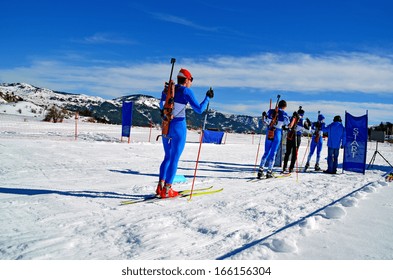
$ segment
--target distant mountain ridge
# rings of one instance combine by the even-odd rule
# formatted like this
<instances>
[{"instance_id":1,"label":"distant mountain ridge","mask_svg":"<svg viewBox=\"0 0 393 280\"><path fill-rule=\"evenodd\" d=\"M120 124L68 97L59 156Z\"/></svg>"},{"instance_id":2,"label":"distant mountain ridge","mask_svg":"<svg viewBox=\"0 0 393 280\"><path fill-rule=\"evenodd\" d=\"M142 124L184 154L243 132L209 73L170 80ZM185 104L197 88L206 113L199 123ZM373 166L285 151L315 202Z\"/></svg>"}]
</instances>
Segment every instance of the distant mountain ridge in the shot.
<instances>
[{"instance_id":1,"label":"distant mountain ridge","mask_svg":"<svg viewBox=\"0 0 393 280\"><path fill-rule=\"evenodd\" d=\"M151 121L154 124L161 124L161 120L159 106L159 99L151 96L138 94L120 97L111 100L107 100L99 97L55 91L48 89L38 87L24 83L0 83L0 104L15 103L23 101L32 103L36 106L40 107L43 111L47 110L54 105L72 112L78 111L81 115L92 117L99 121L115 124L121 124L121 110L123 101L134 101L133 118L133 126L149 126ZM207 121L206 128L215 129L222 131L231 131L239 133L250 133L258 130L258 123L261 118L242 115L234 115L224 114L213 110L209 110ZM195 113L189 106L186 110L187 120L187 124L189 128L201 128L205 114L200 115ZM0 113L6 113L1 110Z\"/></svg>"}]
</instances>

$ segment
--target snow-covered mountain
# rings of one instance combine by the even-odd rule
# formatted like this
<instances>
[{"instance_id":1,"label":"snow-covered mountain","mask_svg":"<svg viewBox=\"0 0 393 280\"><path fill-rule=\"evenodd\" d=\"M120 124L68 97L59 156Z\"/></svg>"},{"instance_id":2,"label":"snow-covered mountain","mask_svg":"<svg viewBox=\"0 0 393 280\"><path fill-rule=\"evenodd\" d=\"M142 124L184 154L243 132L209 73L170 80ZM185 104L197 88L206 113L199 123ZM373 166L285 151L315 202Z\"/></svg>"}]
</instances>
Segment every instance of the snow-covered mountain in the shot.
<instances>
[{"instance_id":1,"label":"snow-covered mountain","mask_svg":"<svg viewBox=\"0 0 393 280\"><path fill-rule=\"evenodd\" d=\"M133 121L133 125L138 126L149 126L151 121L155 124L160 124L161 120L159 108L159 100L151 96L137 94L116 98L112 100L107 100L102 98L80 94L66 93L38 87L24 83L2 83L0 86L0 113L31 115L42 117L48 109L54 105L60 108L63 108L71 112L77 111L83 116L92 117L101 122L117 124L121 124L121 106L124 101L134 101ZM212 129L232 131L240 133L245 133L257 131L260 118L241 115L234 115L224 114L213 110L209 110L206 127ZM203 122L204 114L200 115L193 112L191 108L187 108L187 118L188 126L194 128L199 128Z\"/></svg>"}]
</instances>

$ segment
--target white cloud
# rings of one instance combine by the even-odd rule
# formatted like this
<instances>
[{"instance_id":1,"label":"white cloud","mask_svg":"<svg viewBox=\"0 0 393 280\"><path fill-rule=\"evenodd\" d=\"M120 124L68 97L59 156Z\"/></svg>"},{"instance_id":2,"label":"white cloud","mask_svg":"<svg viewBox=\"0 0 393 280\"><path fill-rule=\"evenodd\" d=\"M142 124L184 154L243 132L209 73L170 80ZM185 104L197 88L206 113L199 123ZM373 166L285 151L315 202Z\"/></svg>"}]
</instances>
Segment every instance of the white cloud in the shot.
<instances>
[{"instance_id":1,"label":"white cloud","mask_svg":"<svg viewBox=\"0 0 393 280\"><path fill-rule=\"evenodd\" d=\"M306 112L304 116L308 118L312 121L316 121L319 110L326 118L326 123L331 123L335 115L340 115L344 121L345 112L347 112L354 116L360 116L365 115L368 110L369 122L371 124L377 124L381 122L393 122L393 115L392 104L376 102L377 103L363 102L345 102L326 100L317 100L312 101L296 100L289 101L286 111L289 115L298 110L300 103ZM221 112L229 114L243 114L255 116L260 116L263 110L269 110L269 104L254 100L246 103L238 104L230 104L214 102L214 109Z\"/></svg>"},{"instance_id":2,"label":"white cloud","mask_svg":"<svg viewBox=\"0 0 393 280\"><path fill-rule=\"evenodd\" d=\"M248 88L252 90L276 90L309 93L328 92L356 92L368 94L393 94L393 58L368 54L350 53L315 56L304 54L267 54L245 57L216 57L203 60L184 59L177 62L175 69L182 67L188 68L196 78L194 85L204 87L212 85L216 87L227 88ZM36 61L28 67L0 70L0 78L5 81L22 80L26 82L32 79L42 84L50 83L63 85L68 84L71 89L77 84L80 89L85 88L88 92L92 92L92 88L101 87L115 96L120 93L138 91L156 91L167 78L170 68L170 64L161 62L153 63L122 65L107 64L88 66L75 66L64 61ZM115 89L120 90L116 94Z\"/></svg>"},{"instance_id":3,"label":"white cloud","mask_svg":"<svg viewBox=\"0 0 393 280\"><path fill-rule=\"evenodd\" d=\"M81 40L78 40L79 42L87 44L108 44L127 45L131 45L135 44L135 42L131 40L114 35L110 34L102 33L96 33L91 36L86 37Z\"/></svg>"},{"instance_id":4,"label":"white cloud","mask_svg":"<svg viewBox=\"0 0 393 280\"><path fill-rule=\"evenodd\" d=\"M319 110L325 117L327 123L331 123L335 115L340 115L344 121L345 112L347 112L354 116L360 116L365 115L368 110L369 121L370 123L389 122L393 122L393 115L392 104L386 103L382 103L377 99L375 103L367 102L345 102L326 100L316 100L311 102L309 101L292 101L292 104L301 104L306 112L306 116L315 121ZM287 111L291 113L299 108L298 107L290 105Z\"/></svg>"},{"instance_id":5,"label":"white cloud","mask_svg":"<svg viewBox=\"0 0 393 280\"><path fill-rule=\"evenodd\" d=\"M261 96L261 92L284 91L311 94L319 94L324 93L325 98L329 98L328 93L335 92L371 96L376 94L385 98L386 104L381 104L337 102L322 100L318 105L321 111L342 113L349 108L355 114L363 114L368 108L370 116L378 115L378 120L391 121L393 117L391 108L392 104L393 82L393 56L381 56L364 53L335 53L316 56L302 53L280 54L265 53L260 55L239 57L227 56L210 57L204 60L187 58L178 60L175 66L174 77L181 66L187 68L193 73L195 80L193 85L198 93L200 88L205 89L210 86L242 93L255 94L255 101ZM116 97L127 94L144 93L158 96L168 76L170 69L169 59L164 62L155 62L121 65L109 62L83 66L73 64L74 60L67 61L57 60L36 60L29 66L10 69L0 69L0 82L24 82L57 90L90 94L108 97ZM245 102L233 105L228 97L228 103L222 105L220 109L225 112L259 115L261 106ZM299 103L306 107L307 102L299 101ZM216 107L221 106L217 102ZM310 108L316 107L310 104Z\"/></svg>"},{"instance_id":6,"label":"white cloud","mask_svg":"<svg viewBox=\"0 0 393 280\"><path fill-rule=\"evenodd\" d=\"M320 56L313 56L305 54L265 54L247 57L217 57L201 63L189 61L190 67L198 76L198 80L207 81L221 87L247 87L265 90L275 90L309 92L333 91L344 92L350 92L357 91L365 93L393 93L393 62L392 57L384 57L368 54L346 53Z\"/></svg>"},{"instance_id":7,"label":"white cloud","mask_svg":"<svg viewBox=\"0 0 393 280\"><path fill-rule=\"evenodd\" d=\"M219 30L219 28L215 27L210 27L197 24L187 19L180 17L168 14L158 13L149 13L157 19L163 21L169 22L189 27L198 30L208 31L211 32L215 32Z\"/></svg>"}]
</instances>

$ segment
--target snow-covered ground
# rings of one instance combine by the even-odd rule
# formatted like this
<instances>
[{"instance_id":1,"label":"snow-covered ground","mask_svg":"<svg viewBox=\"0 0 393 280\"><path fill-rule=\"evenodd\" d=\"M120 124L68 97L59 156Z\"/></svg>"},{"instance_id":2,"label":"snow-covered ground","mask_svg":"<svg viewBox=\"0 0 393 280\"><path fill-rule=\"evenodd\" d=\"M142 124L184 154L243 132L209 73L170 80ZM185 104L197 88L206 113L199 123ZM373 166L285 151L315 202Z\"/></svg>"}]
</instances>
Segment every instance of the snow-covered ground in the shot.
<instances>
[{"instance_id":1,"label":"snow-covered ground","mask_svg":"<svg viewBox=\"0 0 393 280\"><path fill-rule=\"evenodd\" d=\"M57 124L40 122L34 117L0 115L0 260L213 260L217 259L248 260L299 260L303 259L322 260L393 260L393 185L384 181L383 175L391 169L378 154L374 165L365 175L349 172L332 175L311 172L295 174L288 178L250 182L246 181L255 175L254 166L259 138L250 135L228 134L225 145L203 144L195 184L195 188L210 186L224 189L221 193L196 197L189 201L184 198L121 206L120 201L151 195L155 190L159 166L163 157L162 144L154 141L159 132L154 128L149 142L150 128L132 128L131 144L120 141L121 126L78 123L79 139L74 139L75 122L71 120ZM197 132L189 130L186 147L179 164L178 174L184 175L189 181L175 185L175 190L190 189L199 145ZM383 143L378 146L381 154L393 163L393 144ZM302 161L307 145L307 138L303 138L298 158ZM375 143L369 143L368 163L375 150ZM322 160L321 167L326 169L326 160ZM326 157L326 146L322 158ZM261 144L260 158L263 148Z\"/></svg>"}]
</instances>

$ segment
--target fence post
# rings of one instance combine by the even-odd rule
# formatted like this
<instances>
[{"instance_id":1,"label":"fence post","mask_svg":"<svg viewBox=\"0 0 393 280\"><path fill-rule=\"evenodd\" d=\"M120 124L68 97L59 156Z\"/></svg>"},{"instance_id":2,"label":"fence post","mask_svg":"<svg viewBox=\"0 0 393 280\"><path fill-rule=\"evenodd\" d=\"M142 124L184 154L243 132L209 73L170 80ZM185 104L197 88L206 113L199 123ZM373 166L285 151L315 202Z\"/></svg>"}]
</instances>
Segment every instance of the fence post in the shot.
<instances>
[{"instance_id":1,"label":"fence post","mask_svg":"<svg viewBox=\"0 0 393 280\"><path fill-rule=\"evenodd\" d=\"M79 114L77 111L75 114L75 140L77 140L78 132L78 124Z\"/></svg>"}]
</instances>

